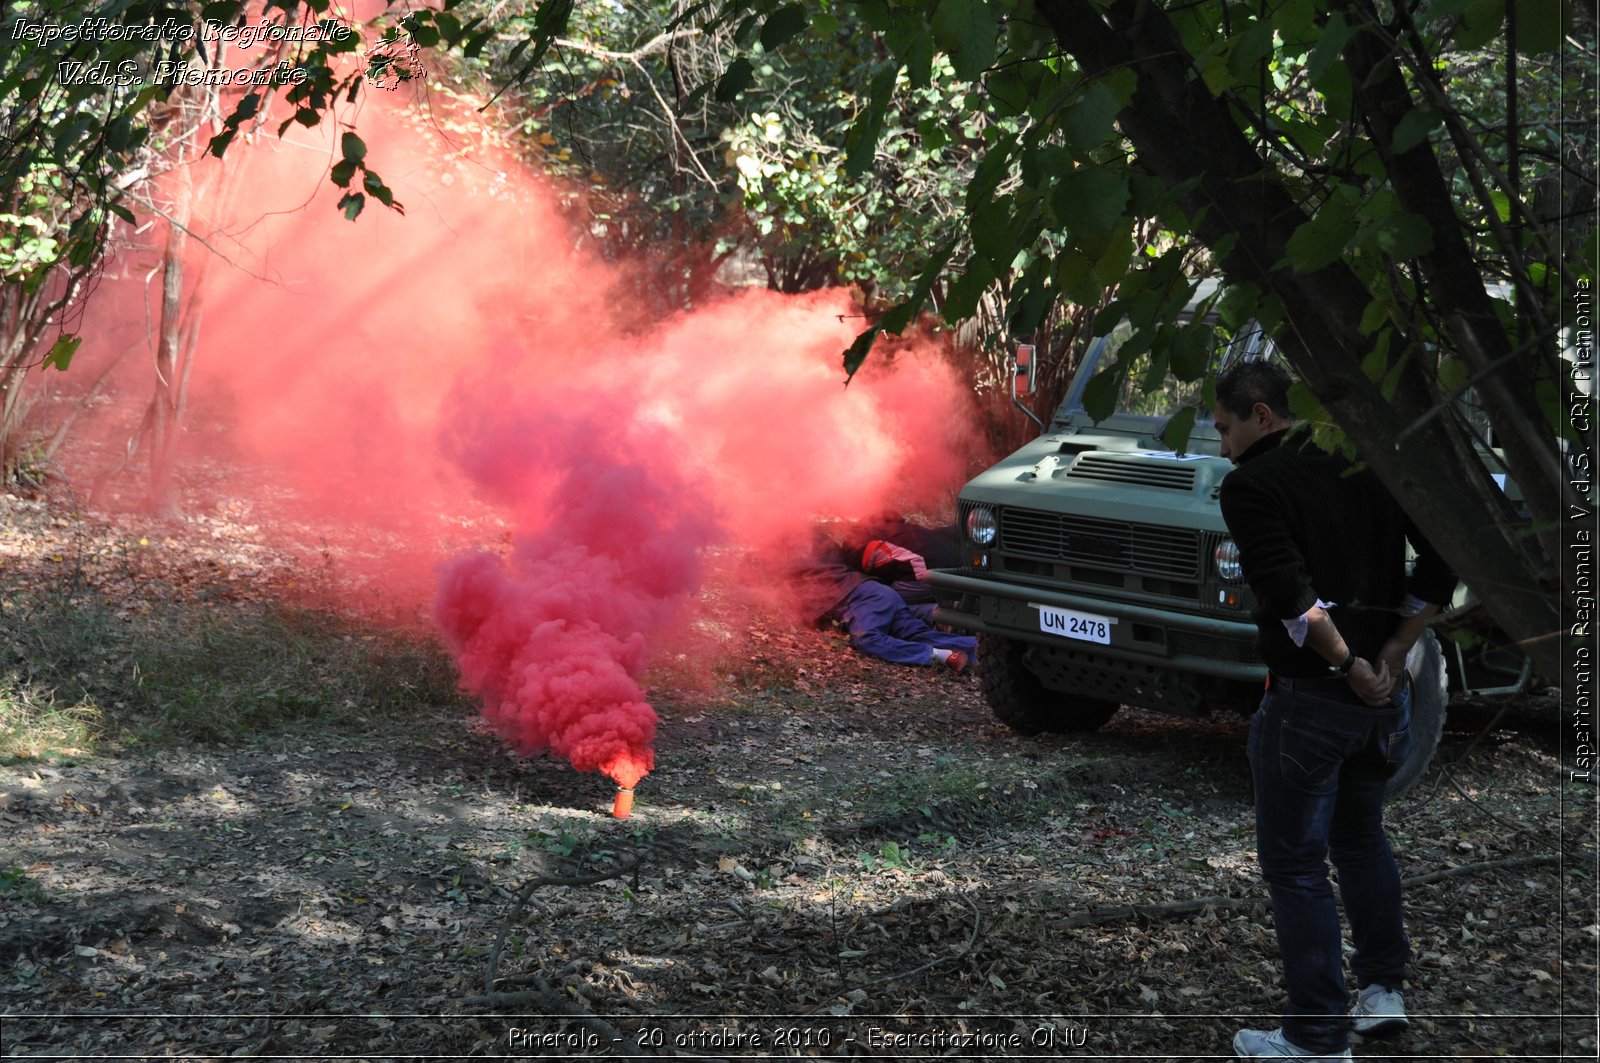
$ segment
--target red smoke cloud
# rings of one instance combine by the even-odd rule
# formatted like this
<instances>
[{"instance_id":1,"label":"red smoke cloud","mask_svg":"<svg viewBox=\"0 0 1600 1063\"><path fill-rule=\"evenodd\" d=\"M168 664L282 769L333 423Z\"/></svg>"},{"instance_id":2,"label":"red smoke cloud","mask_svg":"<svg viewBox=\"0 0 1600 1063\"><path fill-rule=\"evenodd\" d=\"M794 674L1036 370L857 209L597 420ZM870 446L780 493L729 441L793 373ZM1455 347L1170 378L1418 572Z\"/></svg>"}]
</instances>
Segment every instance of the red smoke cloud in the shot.
<instances>
[{"instance_id":1,"label":"red smoke cloud","mask_svg":"<svg viewBox=\"0 0 1600 1063\"><path fill-rule=\"evenodd\" d=\"M325 175L336 137L307 130L229 150L228 166L247 163L230 203L203 207L193 228L233 263L211 262L192 392L196 418L227 422L227 431L192 434L190 458L213 438L248 470L221 490L264 500L286 486L306 523L346 529L344 562L394 602L420 609L431 594L431 612L495 731L522 754L548 749L630 786L651 769L655 716L640 685L653 637L691 613L708 546L727 543L773 558L806 538L813 519L943 509L979 453L966 383L932 344L906 344L891 358L876 356L846 389L839 356L864 323L842 291L791 297L751 290L630 334L614 323L622 286L616 270L585 251L556 208L554 190L465 121L433 122L395 107L371 105L359 119L369 158L407 208L403 219L372 203L355 225L337 219ZM487 520L513 529L510 550L460 548ZM108 290L101 301L126 316L130 303ZM149 270L149 255L128 262L133 277Z\"/></svg>"},{"instance_id":2,"label":"red smoke cloud","mask_svg":"<svg viewBox=\"0 0 1600 1063\"><path fill-rule=\"evenodd\" d=\"M581 770L600 770L630 788L653 767L652 744L657 720L638 683L647 661L647 638L661 628L700 582L699 548L719 538L707 496L678 472L675 459L659 457L646 433L596 416L593 396L561 388L516 395L506 403L488 381L456 391L447 412L448 450L488 495L516 515L521 532L508 559L480 552L445 565L433 607L437 624L456 651L465 688L481 699L487 720L522 754L549 748Z\"/></svg>"}]
</instances>

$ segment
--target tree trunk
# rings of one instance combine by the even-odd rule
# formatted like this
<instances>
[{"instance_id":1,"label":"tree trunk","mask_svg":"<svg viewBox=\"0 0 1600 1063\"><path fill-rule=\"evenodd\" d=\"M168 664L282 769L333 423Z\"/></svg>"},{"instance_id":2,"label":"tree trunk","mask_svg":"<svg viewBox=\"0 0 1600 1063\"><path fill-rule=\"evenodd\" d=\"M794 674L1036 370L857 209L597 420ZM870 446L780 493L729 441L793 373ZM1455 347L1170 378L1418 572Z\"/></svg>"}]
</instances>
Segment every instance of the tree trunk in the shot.
<instances>
[{"instance_id":1,"label":"tree trunk","mask_svg":"<svg viewBox=\"0 0 1600 1063\"><path fill-rule=\"evenodd\" d=\"M187 228L192 216L193 185L187 164L181 162L175 169L177 193L168 221L168 230L163 257L163 276L161 310L155 355L155 387L147 418L150 434L150 473L146 509L159 516L174 517L180 513L175 487L174 470L181 419L178 405L180 360L183 333L181 322L184 265L183 257Z\"/></svg>"},{"instance_id":2,"label":"tree trunk","mask_svg":"<svg viewBox=\"0 0 1600 1063\"><path fill-rule=\"evenodd\" d=\"M21 457L22 431L28 413L38 394L38 387L29 375L45 354L41 345L62 311L72 302L94 265L77 267L63 264L57 267L53 277L31 292L22 283L9 281L0 286L0 483L9 483L17 475Z\"/></svg>"},{"instance_id":3,"label":"tree trunk","mask_svg":"<svg viewBox=\"0 0 1600 1063\"><path fill-rule=\"evenodd\" d=\"M1509 472L1523 490L1549 557L1560 556L1559 526L1568 504L1582 502L1564 474L1554 431L1541 412L1534 390L1542 378L1559 393L1560 383L1532 348L1521 357L1513 356L1511 338L1501 326L1465 238L1448 183L1427 140L1400 154L1391 149L1399 125L1416 107L1396 59L1385 50L1375 33L1357 33L1346 49L1353 86L1370 124L1374 146L1383 158L1403 207L1427 221L1434 234L1433 250L1420 257L1421 270L1457 350L1475 374L1483 374L1475 388L1503 441ZM1362 15L1344 4L1357 25Z\"/></svg>"},{"instance_id":4,"label":"tree trunk","mask_svg":"<svg viewBox=\"0 0 1600 1063\"><path fill-rule=\"evenodd\" d=\"M1496 621L1548 677L1560 675L1560 617L1552 559L1539 555L1510 517L1499 492L1459 426L1450 418L1437 416L1400 443L1436 400L1437 392L1414 366L1404 369L1392 403L1361 369L1371 343L1358 329L1370 298L1363 284L1342 261L1306 275L1285 266L1288 239L1309 216L1255 152L1225 100L1213 96L1194 72L1192 60L1165 14L1151 0L1113 0L1104 10L1086 0L1040 0L1039 9L1063 46L1091 76L1132 70L1138 80L1135 95L1117 118L1143 166L1170 186L1189 189L1180 199L1200 240L1210 248L1233 245L1219 263L1230 280L1250 283L1279 298L1287 313L1279 343L1306 383L1348 435L1357 450L1458 573L1464 573Z\"/></svg>"},{"instance_id":5,"label":"tree trunk","mask_svg":"<svg viewBox=\"0 0 1600 1063\"><path fill-rule=\"evenodd\" d=\"M155 358L156 384L145 424L151 433L149 507L152 512L175 517L180 509L175 480L176 461L186 412L188 389L204 311L203 293L216 253L208 247L191 272L185 268L184 253L198 205L202 218L225 210L249 161L249 153L231 159L226 168L202 154L188 159L180 142L174 174L176 181L164 253L161 321ZM186 102L194 117L197 143L208 123L214 133L219 127L219 90L210 87L193 95ZM192 167L205 166L200 182L195 180ZM190 289L186 300L183 295L186 278Z\"/></svg>"}]
</instances>

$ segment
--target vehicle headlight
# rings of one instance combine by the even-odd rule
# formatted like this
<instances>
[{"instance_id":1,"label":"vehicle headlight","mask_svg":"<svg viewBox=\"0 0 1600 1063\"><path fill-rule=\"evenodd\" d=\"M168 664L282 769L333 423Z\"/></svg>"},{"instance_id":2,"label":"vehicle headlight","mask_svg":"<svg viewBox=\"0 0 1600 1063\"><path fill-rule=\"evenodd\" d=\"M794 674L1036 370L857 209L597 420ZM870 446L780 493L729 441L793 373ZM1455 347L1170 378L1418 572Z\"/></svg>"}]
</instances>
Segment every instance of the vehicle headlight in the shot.
<instances>
[{"instance_id":1,"label":"vehicle headlight","mask_svg":"<svg viewBox=\"0 0 1600 1063\"><path fill-rule=\"evenodd\" d=\"M1239 581L1242 577L1242 568L1238 546L1231 538L1223 538L1214 551L1214 560L1217 573L1223 579L1230 582Z\"/></svg>"},{"instance_id":2,"label":"vehicle headlight","mask_svg":"<svg viewBox=\"0 0 1600 1063\"><path fill-rule=\"evenodd\" d=\"M966 532L969 539L976 545L986 547L991 545L996 541L998 526L994 511L987 506L974 506L968 513L966 519Z\"/></svg>"}]
</instances>

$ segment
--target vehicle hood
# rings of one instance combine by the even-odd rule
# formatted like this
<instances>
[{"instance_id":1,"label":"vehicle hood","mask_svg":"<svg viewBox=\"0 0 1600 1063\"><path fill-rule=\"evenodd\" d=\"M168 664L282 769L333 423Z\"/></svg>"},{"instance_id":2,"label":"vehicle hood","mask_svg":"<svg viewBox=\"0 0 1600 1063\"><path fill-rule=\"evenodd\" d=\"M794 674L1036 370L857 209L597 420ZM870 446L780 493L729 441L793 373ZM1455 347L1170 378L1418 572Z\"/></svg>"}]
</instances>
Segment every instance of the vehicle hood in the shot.
<instances>
[{"instance_id":1,"label":"vehicle hood","mask_svg":"<svg viewBox=\"0 0 1600 1063\"><path fill-rule=\"evenodd\" d=\"M961 494L962 501L1052 511L1069 510L1076 514L1128 521L1225 530L1216 496L1221 480L1232 468L1231 462L1216 456L1153 450L1128 435L1067 430L1042 435L968 482Z\"/></svg>"}]
</instances>

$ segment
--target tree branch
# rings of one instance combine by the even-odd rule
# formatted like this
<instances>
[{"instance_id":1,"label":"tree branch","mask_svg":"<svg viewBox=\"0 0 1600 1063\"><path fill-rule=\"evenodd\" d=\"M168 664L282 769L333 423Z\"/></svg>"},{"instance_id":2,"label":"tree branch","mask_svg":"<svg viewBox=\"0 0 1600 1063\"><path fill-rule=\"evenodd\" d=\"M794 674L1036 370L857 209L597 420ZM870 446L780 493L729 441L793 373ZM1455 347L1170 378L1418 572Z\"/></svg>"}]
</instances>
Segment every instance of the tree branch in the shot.
<instances>
[{"instance_id":1,"label":"tree branch","mask_svg":"<svg viewBox=\"0 0 1600 1063\"><path fill-rule=\"evenodd\" d=\"M558 46L575 50L583 54L613 61L636 64L646 57L666 50L681 40L698 36L702 31L697 28L682 28L661 34L635 49L625 52L613 51L580 41L566 38L557 38L552 42Z\"/></svg>"}]
</instances>

